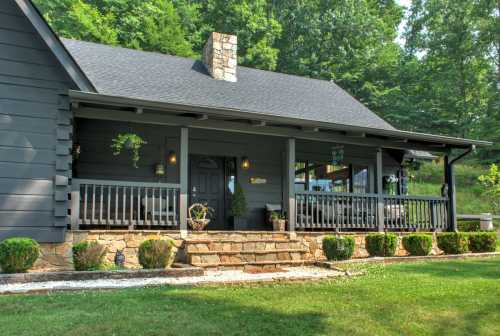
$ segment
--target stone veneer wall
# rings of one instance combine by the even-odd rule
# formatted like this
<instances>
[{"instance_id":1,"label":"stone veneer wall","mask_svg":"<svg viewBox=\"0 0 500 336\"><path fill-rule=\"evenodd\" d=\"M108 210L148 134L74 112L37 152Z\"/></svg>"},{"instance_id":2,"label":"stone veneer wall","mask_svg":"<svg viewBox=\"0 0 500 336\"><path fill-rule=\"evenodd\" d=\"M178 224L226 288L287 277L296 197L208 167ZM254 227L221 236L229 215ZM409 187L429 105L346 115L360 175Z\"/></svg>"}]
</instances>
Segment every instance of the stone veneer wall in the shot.
<instances>
[{"instance_id":1,"label":"stone veneer wall","mask_svg":"<svg viewBox=\"0 0 500 336\"><path fill-rule=\"evenodd\" d=\"M33 271L49 271L72 270L72 245L84 240L95 241L105 245L108 250L106 258L109 263L113 263L116 250L123 250L126 258L125 267L130 268L140 268L137 257L138 248L141 242L147 239L158 238L169 238L175 241L175 261L185 262L184 244L179 232L173 231L128 231L106 230L92 230L90 231L67 231L65 243L41 243L42 253L35 265ZM188 239L202 239L219 238L240 240L245 239L254 239L267 238L282 239L290 234L266 231L267 232L190 232ZM298 232L295 239L299 241L309 252L302 255L305 261L317 261L325 259L322 248L322 240L325 235L334 233L318 232ZM345 233L341 235L350 235L355 237L356 244L354 258L362 258L368 256L365 246L365 239L366 233ZM399 242L396 256L403 256L408 255L402 245L402 237L408 233L399 233ZM432 255L441 254L434 238Z\"/></svg>"}]
</instances>

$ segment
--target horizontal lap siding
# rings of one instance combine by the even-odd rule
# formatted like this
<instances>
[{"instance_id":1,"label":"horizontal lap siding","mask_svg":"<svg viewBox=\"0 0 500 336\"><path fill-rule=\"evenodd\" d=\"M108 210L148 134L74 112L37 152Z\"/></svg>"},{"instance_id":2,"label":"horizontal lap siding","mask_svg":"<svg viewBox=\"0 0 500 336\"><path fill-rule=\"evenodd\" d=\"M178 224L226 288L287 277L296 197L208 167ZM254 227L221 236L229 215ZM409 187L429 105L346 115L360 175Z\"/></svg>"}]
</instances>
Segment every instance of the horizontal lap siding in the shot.
<instances>
[{"instance_id":1,"label":"horizontal lap siding","mask_svg":"<svg viewBox=\"0 0 500 336\"><path fill-rule=\"evenodd\" d=\"M11 236L30 236L42 242L59 241L64 240L64 228L67 218L55 216L55 206L60 212L67 202L56 202L54 198L55 189L54 182L56 174L67 176L71 174L67 155L57 155L57 150L61 153L69 152L71 129L69 123L64 126L58 125L59 108L68 108L67 101L59 95L67 90L71 84L63 69L13 1L1 1L0 6L0 188L0 239ZM59 167L56 171L56 161Z\"/></svg>"}]
</instances>

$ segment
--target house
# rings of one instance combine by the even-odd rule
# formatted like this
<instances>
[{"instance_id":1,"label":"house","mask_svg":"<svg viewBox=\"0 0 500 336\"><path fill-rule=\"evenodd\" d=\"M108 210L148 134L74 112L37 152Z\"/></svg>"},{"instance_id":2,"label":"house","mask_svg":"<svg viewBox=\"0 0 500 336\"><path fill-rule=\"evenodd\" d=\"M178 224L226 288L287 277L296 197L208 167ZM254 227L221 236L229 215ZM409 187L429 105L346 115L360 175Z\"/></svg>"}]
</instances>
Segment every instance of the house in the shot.
<instances>
[{"instance_id":1,"label":"house","mask_svg":"<svg viewBox=\"0 0 500 336\"><path fill-rule=\"evenodd\" d=\"M487 146L489 142L402 131L394 128L334 83L237 66L237 37L213 32L206 44L202 61L85 42L58 38L29 0L8 0L0 2L0 239L13 236L30 236L41 242L62 242L69 230L100 228L175 230L185 236L188 231L188 206L196 202L206 203L215 210L208 230L231 231L270 230L266 209L286 214L288 231L378 231L447 230L456 228L453 163L477 146ZM444 194L440 197L404 195L404 158L416 151L444 155ZM120 134L137 134L146 142L141 149L137 169L133 166L129 152L114 156L109 145ZM233 221L230 206L236 184L240 185L246 198L247 212L243 220Z\"/></svg>"}]
</instances>

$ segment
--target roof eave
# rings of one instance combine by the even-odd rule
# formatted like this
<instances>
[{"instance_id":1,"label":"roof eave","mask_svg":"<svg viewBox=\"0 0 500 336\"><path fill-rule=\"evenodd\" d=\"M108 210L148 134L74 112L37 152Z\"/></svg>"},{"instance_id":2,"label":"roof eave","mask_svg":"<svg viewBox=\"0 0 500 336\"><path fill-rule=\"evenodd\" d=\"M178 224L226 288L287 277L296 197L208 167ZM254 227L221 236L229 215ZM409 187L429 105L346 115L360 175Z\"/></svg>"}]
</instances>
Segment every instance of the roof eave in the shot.
<instances>
[{"instance_id":1,"label":"roof eave","mask_svg":"<svg viewBox=\"0 0 500 336\"><path fill-rule=\"evenodd\" d=\"M414 132L398 130L390 130L324 122L279 116L253 111L248 111L239 109L211 106L193 105L145 100L134 98L71 90L70 89L69 94L72 99L83 102L95 102L113 104L125 106L131 106L161 109L188 111L207 114L214 113L213 114L261 120L269 122L278 122L305 127L318 127L335 131L346 131L364 133L372 135L404 140L428 142L445 144L450 147L463 148L467 148L473 146L479 147L492 145L492 142L478 140L468 139Z\"/></svg>"}]
</instances>

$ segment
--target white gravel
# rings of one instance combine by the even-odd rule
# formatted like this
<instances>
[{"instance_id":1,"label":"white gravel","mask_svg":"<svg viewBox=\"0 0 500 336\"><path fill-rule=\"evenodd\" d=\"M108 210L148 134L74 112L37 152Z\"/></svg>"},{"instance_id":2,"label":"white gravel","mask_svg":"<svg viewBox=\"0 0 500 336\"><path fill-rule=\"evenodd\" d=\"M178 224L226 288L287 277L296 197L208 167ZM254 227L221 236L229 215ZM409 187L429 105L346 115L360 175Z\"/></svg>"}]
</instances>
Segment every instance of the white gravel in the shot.
<instances>
[{"instance_id":1,"label":"white gravel","mask_svg":"<svg viewBox=\"0 0 500 336\"><path fill-rule=\"evenodd\" d=\"M236 283L250 282L269 282L283 280L299 280L318 279L341 276L346 273L333 270L312 266L310 267L295 267L283 268L287 272L263 273L253 274L244 272L237 270L215 271L206 271L205 276L181 277L177 278L173 277L140 278L130 279L113 279L70 281L55 281L0 285L0 294L17 293L24 293L46 291L63 290L104 289L113 289L139 287L165 285L190 285Z\"/></svg>"}]
</instances>

